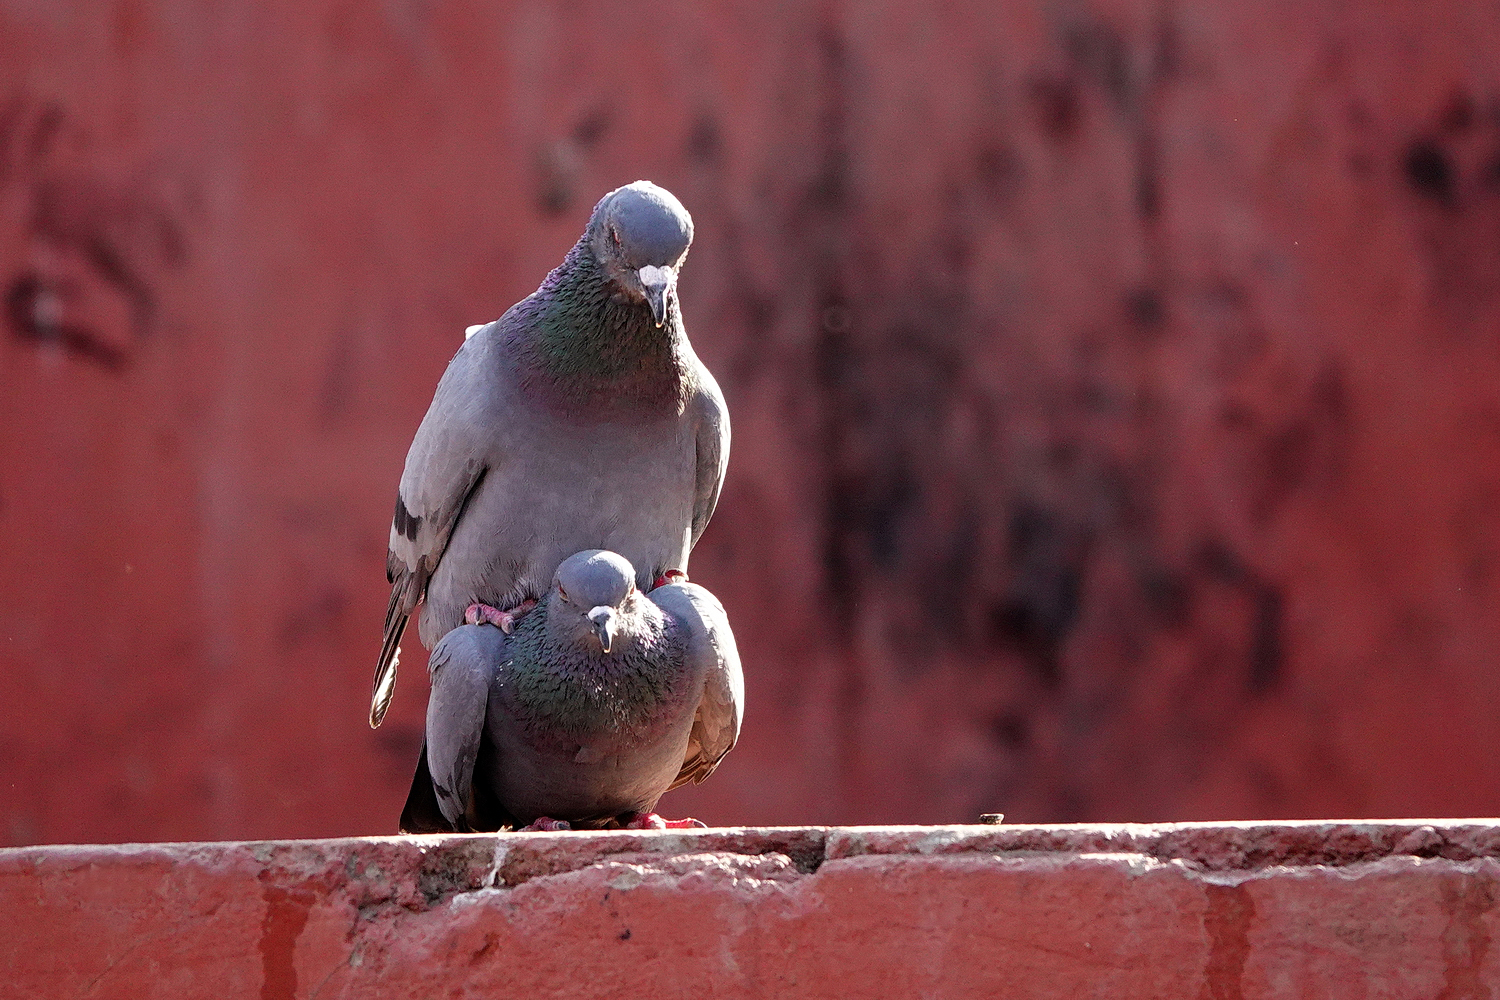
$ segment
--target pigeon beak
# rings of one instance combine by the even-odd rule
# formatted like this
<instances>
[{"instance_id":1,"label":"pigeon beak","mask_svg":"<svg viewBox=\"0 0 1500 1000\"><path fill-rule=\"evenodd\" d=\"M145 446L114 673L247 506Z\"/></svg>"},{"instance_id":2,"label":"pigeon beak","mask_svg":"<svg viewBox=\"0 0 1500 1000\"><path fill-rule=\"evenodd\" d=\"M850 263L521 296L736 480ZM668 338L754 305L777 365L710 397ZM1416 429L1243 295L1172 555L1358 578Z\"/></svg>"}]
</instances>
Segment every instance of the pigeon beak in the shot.
<instances>
[{"instance_id":1,"label":"pigeon beak","mask_svg":"<svg viewBox=\"0 0 1500 1000\"><path fill-rule=\"evenodd\" d=\"M675 294L676 273L670 268L650 265L638 269L637 275L654 318L655 324L659 329L664 325L670 301Z\"/></svg>"},{"instance_id":2,"label":"pigeon beak","mask_svg":"<svg viewBox=\"0 0 1500 1000\"><path fill-rule=\"evenodd\" d=\"M603 652L607 654L611 651L612 643L616 628L615 612L612 608L605 606L596 606L588 612L587 616L593 624Z\"/></svg>"}]
</instances>

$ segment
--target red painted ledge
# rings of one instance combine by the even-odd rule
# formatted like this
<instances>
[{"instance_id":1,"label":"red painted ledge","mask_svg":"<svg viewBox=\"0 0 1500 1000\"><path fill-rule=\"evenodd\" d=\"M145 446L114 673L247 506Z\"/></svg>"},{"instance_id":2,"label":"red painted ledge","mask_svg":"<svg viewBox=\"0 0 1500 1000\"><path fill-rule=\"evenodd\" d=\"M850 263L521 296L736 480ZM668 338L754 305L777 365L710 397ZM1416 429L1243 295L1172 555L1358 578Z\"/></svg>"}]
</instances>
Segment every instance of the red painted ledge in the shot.
<instances>
[{"instance_id":1,"label":"red painted ledge","mask_svg":"<svg viewBox=\"0 0 1500 1000\"><path fill-rule=\"evenodd\" d=\"M1500 873L1500 820L1021 827L1001 826L736 829L660 833L526 834L272 842L14 848L0 851L0 996L325 998L390 996L791 997L1479 997L1500 990L1500 949L1492 950Z\"/></svg>"}]
</instances>

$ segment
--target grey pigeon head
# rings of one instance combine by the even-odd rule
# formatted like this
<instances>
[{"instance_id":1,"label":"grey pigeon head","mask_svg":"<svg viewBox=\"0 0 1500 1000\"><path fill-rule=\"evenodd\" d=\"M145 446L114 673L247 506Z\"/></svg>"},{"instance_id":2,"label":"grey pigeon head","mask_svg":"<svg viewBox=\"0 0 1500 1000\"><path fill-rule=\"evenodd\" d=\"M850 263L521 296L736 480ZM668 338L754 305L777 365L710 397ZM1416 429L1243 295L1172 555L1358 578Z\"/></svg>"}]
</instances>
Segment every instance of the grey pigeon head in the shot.
<instances>
[{"instance_id":1,"label":"grey pigeon head","mask_svg":"<svg viewBox=\"0 0 1500 1000\"><path fill-rule=\"evenodd\" d=\"M675 298L677 274L693 238L692 218L671 192L643 179L605 194L595 208L587 230L589 243L612 280L630 297L649 305L658 327L664 324L670 302Z\"/></svg>"},{"instance_id":2,"label":"grey pigeon head","mask_svg":"<svg viewBox=\"0 0 1500 1000\"><path fill-rule=\"evenodd\" d=\"M566 634L582 638L588 636L597 641L602 652L609 654L627 604L636 593L634 581L635 571L631 563L619 554L605 550L585 550L565 559L556 572L548 607L548 620Z\"/></svg>"}]
</instances>

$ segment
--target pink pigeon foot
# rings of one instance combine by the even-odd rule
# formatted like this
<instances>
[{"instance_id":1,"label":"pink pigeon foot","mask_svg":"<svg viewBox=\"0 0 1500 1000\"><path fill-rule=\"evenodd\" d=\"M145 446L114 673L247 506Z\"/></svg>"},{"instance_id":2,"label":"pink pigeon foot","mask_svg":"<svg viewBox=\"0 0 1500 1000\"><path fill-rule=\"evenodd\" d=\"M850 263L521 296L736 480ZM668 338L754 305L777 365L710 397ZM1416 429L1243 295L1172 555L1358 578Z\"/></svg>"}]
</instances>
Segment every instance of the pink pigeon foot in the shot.
<instances>
[{"instance_id":1,"label":"pink pigeon foot","mask_svg":"<svg viewBox=\"0 0 1500 1000\"><path fill-rule=\"evenodd\" d=\"M567 831L572 829L571 824L566 821L543 816L537 818L529 825L519 828L516 832L546 832Z\"/></svg>"},{"instance_id":2,"label":"pink pigeon foot","mask_svg":"<svg viewBox=\"0 0 1500 1000\"><path fill-rule=\"evenodd\" d=\"M654 581L651 589L654 590L662 586L674 583L684 583L688 582L688 577L686 573L679 569L667 569Z\"/></svg>"},{"instance_id":3,"label":"pink pigeon foot","mask_svg":"<svg viewBox=\"0 0 1500 1000\"><path fill-rule=\"evenodd\" d=\"M623 825L624 829L656 830L673 829L690 829L707 828L706 824L694 818L687 818L676 820L668 820L655 813L637 813Z\"/></svg>"},{"instance_id":4,"label":"pink pigeon foot","mask_svg":"<svg viewBox=\"0 0 1500 1000\"><path fill-rule=\"evenodd\" d=\"M511 634L517 621L536 606L537 600L529 599L506 612L481 603L472 604L466 610L464 619L466 626L487 623L499 627L505 634Z\"/></svg>"}]
</instances>

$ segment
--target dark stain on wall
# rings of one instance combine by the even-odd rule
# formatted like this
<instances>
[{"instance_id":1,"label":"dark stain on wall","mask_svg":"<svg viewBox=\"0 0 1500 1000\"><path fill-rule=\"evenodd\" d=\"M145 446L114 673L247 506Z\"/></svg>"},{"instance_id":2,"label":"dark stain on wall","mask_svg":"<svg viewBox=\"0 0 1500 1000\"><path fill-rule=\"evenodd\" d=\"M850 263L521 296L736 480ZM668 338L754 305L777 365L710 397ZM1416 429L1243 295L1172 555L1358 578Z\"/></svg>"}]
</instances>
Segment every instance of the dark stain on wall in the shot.
<instances>
[{"instance_id":1,"label":"dark stain on wall","mask_svg":"<svg viewBox=\"0 0 1500 1000\"><path fill-rule=\"evenodd\" d=\"M1406 150L1403 163L1405 176L1408 184L1416 193L1447 208L1457 208L1457 199L1453 166L1444 150L1431 140L1422 139L1412 142Z\"/></svg>"},{"instance_id":2,"label":"dark stain on wall","mask_svg":"<svg viewBox=\"0 0 1500 1000\"><path fill-rule=\"evenodd\" d=\"M1002 647L1016 651L1044 685L1055 688L1062 680L1060 657L1062 646L1079 617L1084 566L1083 547L1060 518L1043 508L1022 503L1010 513L1008 535L1011 583L1004 598L992 606L990 613L991 635Z\"/></svg>"},{"instance_id":3,"label":"dark stain on wall","mask_svg":"<svg viewBox=\"0 0 1500 1000\"><path fill-rule=\"evenodd\" d=\"M1284 645L1284 597L1280 587L1258 574L1234 551L1219 539L1208 539L1200 544L1195 559L1198 570L1209 581L1227 585L1240 591L1250 603L1252 609L1247 645L1246 689L1253 694L1262 694L1274 688L1281 676L1285 654Z\"/></svg>"},{"instance_id":4,"label":"dark stain on wall","mask_svg":"<svg viewBox=\"0 0 1500 1000\"><path fill-rule=\"evenodd\" d=\"M0 189L9 189L29 207L21 239L32 248L25 263L1 278L5 319L13 336L34 344L50 344L113 373L125 368L154 329L160 308L157 284L164 274L184 268L188 259L188 240L177 212L151 190L149 180L131 183L108 180L86 154L87 138L56 103L31 101L24 93L10 100L0 120Z\"/></svg>"}]
</instances>

